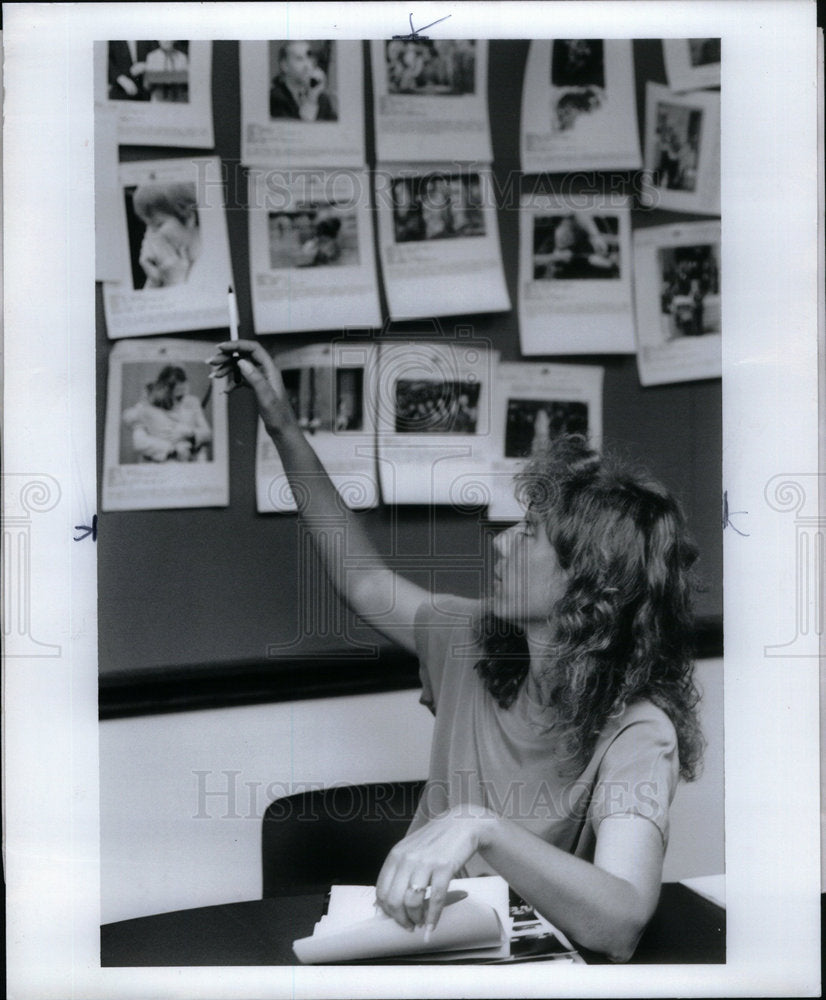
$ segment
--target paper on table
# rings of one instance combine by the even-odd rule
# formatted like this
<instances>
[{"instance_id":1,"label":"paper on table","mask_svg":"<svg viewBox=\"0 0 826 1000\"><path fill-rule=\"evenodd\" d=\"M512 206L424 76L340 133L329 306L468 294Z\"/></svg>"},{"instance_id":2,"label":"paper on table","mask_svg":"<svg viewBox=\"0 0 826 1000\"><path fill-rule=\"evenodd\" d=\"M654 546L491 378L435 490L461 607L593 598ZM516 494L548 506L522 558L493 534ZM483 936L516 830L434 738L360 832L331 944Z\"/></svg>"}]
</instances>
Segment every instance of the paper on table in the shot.
<instances>
[{"instance_id":1,"label":"paper on table","mask_svg":"<svg viewBox=\"0 0 826 1000\"><path fill-rule=\"evenodd\" d=\"M487 958L505 957L509 951L510 922L508 916L508 887L502 878L494 876L489 878L456 879L451 882L450 893L453 898L445 907L436 928L426 943L424 928L407 931L386 915L374 915L375 886L333 886L327 915L317 924L312 936L294 942L295 953L301 961L310 964L418 954L450 952L452 958L475 956L479 952ZM433 961L441 960L434 954Z\"/></svg>"}]
</instances>

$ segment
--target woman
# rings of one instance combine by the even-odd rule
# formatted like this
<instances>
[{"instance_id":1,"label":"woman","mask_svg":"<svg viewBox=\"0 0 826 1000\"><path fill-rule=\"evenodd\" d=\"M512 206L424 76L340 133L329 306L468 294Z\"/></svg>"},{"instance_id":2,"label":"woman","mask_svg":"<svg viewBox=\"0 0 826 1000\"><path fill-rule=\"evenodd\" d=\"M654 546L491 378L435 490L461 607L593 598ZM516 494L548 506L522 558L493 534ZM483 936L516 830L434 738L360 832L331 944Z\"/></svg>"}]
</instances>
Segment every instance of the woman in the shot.
<instances>
[{"instance_id":1,"label":"woman","mask_svg":"<svg viewBox=\"0 0 826 1000\"><path fill-rule=\"evenodd\" d=\"M424 700L436 713L430 775L408 835L390 852L377 881L377 904L404 927L436 925L451 877L496 872L547 918L582 945L620 961L630 958L658 899L668 827L668 809L679 775L692 778L701 750L690 654L689 571L695 557L678 507L659 485L608 467L578 438L565 438L531 461L518 479L526 517L497 536L492 595L485 604L430 593L386 568L354 515L337 532L329 526L342 522L342 504L289 410L278 370L261 345L245 341L223 343L212 362L220 375L233 371L232 351L240 352L239 369L255 392L263 421L276 446L327 572L356 612L420 658ZM338 558L345 530L347 552L372 562L374 568L345 574Z\"/></svg>"},{"instance_id":2,"label":"woman","mask_svg":"<svg viewBox=\"0 0 826 1000\"><path fill-rule=\"evenodd\" d=\"M160 371L155 381L147 383L145 398L123 412L123 421L132 432L132 445L143 461L162 462L173 460L189 462L206 460L205 448L213 438L199 399L190 394L186 372L180 366L166 365Z\"/></svg>"}]
</instances>

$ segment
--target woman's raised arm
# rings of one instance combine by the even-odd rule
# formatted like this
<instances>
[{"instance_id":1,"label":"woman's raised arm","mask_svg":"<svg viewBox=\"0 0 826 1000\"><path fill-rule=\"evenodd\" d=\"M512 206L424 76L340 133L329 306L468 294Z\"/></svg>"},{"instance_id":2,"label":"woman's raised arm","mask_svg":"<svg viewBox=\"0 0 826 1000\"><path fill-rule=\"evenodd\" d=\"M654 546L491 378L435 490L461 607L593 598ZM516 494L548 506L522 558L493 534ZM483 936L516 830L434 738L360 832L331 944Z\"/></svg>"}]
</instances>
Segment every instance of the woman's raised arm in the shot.
<instances>
[{"instance_id":1,"label":"woman's raised arm","mask_svg":"<svg viewBox=\"0 0 826 1000\"><path fill-rule=\"evenodd\" d=\"M340 497L323 466L298 425L287 398L279 369L263 346L253 341L240 340L219 343L217 354L210 361L217 376L232 377L236 366L245 381L254 391L262 420L278 451L302 520L309 529L323 567L339 593L349 606L369 623L409 651L415 652L414 615L429 592L390 570L364 529L361 518L349 509ZM359 565L347 567L344 555Z\"/></svg>"}]
</instances>

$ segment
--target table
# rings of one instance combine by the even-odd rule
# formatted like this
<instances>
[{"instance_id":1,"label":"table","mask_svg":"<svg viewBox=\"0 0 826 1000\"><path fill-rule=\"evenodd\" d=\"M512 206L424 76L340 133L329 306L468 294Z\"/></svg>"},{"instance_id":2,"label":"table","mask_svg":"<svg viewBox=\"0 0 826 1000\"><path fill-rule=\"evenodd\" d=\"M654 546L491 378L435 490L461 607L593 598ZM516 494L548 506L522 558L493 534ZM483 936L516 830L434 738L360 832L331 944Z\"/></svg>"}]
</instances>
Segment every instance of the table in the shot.
<instances>
[{"instance_id":1,"label":"table","mask_svg":"<svg viewBox=\"0 0 826 1000\"><path fill-rule=\"evenodd\" d=\"M165 913L107 924L101 928L101 967L192 966L256 966L295 965L291 941L310 934L324 907L323 893L307 893ZM639 944L632 962L650 964L725 963L725 911L677 883L664 884L658 908ZM584 958L592 964L604 961L600 956L581 950Z\"/></svg>"}]
</instances>

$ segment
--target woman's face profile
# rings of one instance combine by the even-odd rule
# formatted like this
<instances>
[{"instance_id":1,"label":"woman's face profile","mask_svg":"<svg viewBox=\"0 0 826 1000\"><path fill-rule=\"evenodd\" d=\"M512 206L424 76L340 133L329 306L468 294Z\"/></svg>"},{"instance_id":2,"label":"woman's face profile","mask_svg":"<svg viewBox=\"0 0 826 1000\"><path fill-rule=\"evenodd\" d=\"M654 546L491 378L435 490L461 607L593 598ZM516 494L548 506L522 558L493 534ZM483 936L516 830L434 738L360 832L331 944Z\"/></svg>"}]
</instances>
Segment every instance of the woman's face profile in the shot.
<instances>
[{"instance_id":1,"label":"woman's face profile","mask_svg":"<svg viewBox=\"0 0 826 1000\"><path fill-rule=\"evenodd\" d=\"M567 586L567 574L560 566L556 552L548 537L544 524L539 516L528 509L523 520L500 533L494 541L495 558L493 572L492 611L497 617L525 627L531 624L547 625L553 607L563 595Z\"/></svg>"}]
</instances>

